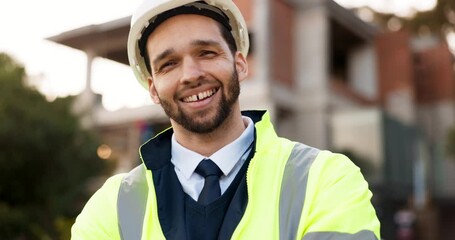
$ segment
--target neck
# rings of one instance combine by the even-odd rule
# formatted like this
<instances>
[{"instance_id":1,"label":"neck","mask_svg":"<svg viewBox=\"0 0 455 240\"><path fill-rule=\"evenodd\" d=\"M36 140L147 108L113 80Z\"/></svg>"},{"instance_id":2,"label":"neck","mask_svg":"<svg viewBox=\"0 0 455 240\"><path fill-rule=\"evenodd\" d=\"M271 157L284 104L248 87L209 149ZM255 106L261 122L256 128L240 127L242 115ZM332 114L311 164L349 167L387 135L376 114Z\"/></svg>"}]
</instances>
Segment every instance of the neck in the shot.
<instances>
[{"instance_id":1,"label":"neck","mask_svg":"<svg viewBox=\"0 0 455 240\"><path fill-rule=\"evenodd\" d=\"M217 151L228 144L232 142L240 136L246 128L244 123L242 117L240 110L232 109L232 114L215 130L209 133L202 134L191 132L185 129L171 120L174 129L174 133L177 141L183 146L204 156L210 156Z\"/></svg>"}]
</instances>

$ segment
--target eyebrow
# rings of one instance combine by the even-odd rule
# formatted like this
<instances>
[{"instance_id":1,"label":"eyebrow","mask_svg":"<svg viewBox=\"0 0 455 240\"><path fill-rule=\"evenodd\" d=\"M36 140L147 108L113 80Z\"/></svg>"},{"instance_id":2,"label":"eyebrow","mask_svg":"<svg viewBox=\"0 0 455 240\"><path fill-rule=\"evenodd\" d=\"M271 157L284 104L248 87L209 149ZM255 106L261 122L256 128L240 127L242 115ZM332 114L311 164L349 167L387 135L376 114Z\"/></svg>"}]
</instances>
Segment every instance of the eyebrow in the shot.
<instances>
[{"instance_id":1,"label":"eyebrow","mask_svg":"<svg viewBox=\"0 0 455 240\"><path fill-rule=\"evenodd\" d=\"M210 40L195 40L191 42L191 45L196 46L213 46L219 48L221 48L221 44L216 41ZM176 51L172 48L169 48L161 53L153 60L153 64L154 66L158 65L159 62L168 56L174 53Z\"/></svg>"},{"instance_id":2,"label":"eyebrow","mask_svg":"<svg viewBox=\"0 0 455 240\"><path fill-rule=\"evenodd\" d=\"M196 46L210 46L221 47L221 44L219 42L212 40L195 40L191 42L191 45Z\"/></svg>"},{"instance_id":3,"label":"eyebrow","mask_svg":"<svg viewBox=\"0 0 455 240\"><path fill-rule=\"evenodd\" d=\"M175 50L171 48L169 49L168 49L159 54L153 61L153 65L156 66L158 63L159 62L168 56L175 52Z\"/></svg>"}]
</instances>

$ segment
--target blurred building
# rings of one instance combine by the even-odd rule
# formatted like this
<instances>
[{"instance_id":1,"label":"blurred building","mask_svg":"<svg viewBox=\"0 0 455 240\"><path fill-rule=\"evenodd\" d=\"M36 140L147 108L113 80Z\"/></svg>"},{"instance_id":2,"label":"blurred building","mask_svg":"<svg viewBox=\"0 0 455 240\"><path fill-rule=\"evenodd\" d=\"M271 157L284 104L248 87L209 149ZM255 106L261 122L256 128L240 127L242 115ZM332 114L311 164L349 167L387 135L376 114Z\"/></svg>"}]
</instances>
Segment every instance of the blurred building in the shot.
<instances>
[{"instance_id":1,"label":"blurred building","mask_svg":"<svg viewBox=\"0 0 455 240\"><path fill-rule=\"evenodd\" d=\"M330 0L235 0L245 17L249 28L252 45L248 59L250 66L250 78L242 84L241 105L243 109L259 108L270 109L278 134L316 147L345 153L362 169L374 193L373 201L382 223L382 236L387 239L394 239L397 228L393 215L403 208L410 208L417 213L416 231L425 239L450 239L444 236L455 236L455 166L455 161L450 160L444 155L443 148L448 128L455 122L455 86L453 72L453 58L446 44L434 38L413 39L408 32L387 32L363 22L352 13ZM110 112L102 108L98 97L88 87L78 98L75 110L79 112L88 111L83 123L98 131L111 151L106 158L117 159L117 171L126 171L139 164L138 147L149 138L170 125L160 106L153 105ZM127 64L126 44L130 17L102 24L83 27L54 36L50 40L87 52L87 86L90 86L92 62L96 56Z\"/></svg>"}]
</instances>

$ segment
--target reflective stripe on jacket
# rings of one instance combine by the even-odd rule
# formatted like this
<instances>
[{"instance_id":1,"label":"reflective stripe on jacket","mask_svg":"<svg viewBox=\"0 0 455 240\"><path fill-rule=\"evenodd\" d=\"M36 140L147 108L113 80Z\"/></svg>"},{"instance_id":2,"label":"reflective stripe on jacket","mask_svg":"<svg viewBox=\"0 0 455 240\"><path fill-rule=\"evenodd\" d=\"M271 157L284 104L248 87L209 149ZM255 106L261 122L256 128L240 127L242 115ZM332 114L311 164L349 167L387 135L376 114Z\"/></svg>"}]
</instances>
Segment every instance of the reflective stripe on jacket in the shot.
<instances>
[{"instance_id":1,"label":"reflective stripe on jacket","mask_svg":"<svg viewBox=\"0 0 455 240\"><path fill-rule=\"evenodd\" d=\"M255 123L256 133L256 152L248 167L247 176L248 205L239 224L232 235L232 239L302 239L306 240L321 239L379 239L379 223L370 200L372 195L365 180L356 166L348 159L342 155L316 149L305 145L277 137L267 113L261 113L262 119ZM159 223L152 173L142 164L127 174L114 176L107 181L103 187L94 194L78 217L72 229L72 239L165 239Z\"/></svg>"}]
</instances>

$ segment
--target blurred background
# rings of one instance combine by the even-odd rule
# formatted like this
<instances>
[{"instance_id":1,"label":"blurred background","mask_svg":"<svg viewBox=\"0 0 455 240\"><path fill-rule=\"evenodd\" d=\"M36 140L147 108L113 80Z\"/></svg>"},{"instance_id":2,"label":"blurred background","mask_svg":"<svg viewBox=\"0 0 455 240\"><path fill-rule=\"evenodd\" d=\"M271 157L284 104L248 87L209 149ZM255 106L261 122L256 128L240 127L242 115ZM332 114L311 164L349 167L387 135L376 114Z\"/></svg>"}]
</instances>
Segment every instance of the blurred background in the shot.
<instances>
[{"instance_id":1,"label":"blurred background","mask_svg":"<svg viewBox=\"0 0 455 240\"><path fill-rule=\"evenodd\" d=\"M241 104L243 109L269 109L279 134L315 147L345 153L361 168L374 195L372 200L381 222L381 235L385 239L455 239L455 61L455 0L234 0L244 14L250 31L251 47L249 56L250 76L242 85ZM151 103L147 93L136 81L127 64L126 43L131 14L141 1L137 0L62 1L52 0L33 1L18 0L0 4L0 239L69 239L70 227L87 200L108 176L129 170L139 164L138 146L171 124L160 107Z\"/></svg>"}]
</instances>

